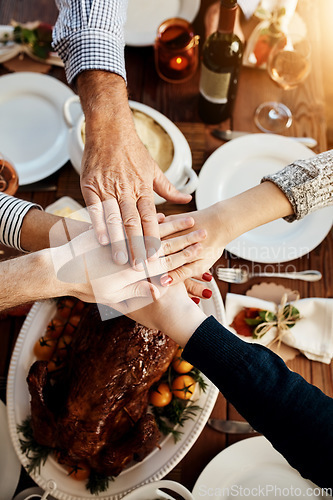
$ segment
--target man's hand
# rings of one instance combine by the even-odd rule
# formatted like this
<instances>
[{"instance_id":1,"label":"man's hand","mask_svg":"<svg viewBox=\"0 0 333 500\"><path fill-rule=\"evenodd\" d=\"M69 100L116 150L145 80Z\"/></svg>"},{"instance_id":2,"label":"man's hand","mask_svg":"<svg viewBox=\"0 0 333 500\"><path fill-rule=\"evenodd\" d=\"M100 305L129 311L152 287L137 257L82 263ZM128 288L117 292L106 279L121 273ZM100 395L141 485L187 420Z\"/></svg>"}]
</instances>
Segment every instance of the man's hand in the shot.
<instances>
[{"instance_id":1,"label":"man's hand","mask_svg":"<svg viewBox=\"0 0 333 500\"><path fill-rule=\"evenodd\" d=\"M77 86L86 120L86 141L82 163L81 188L87 207L92 206L90 213L95 233L101 245L105 245L111 242L113 260L119 264L125 264L129 258L132 263L152 257L160 249L152 247L145 248L141 235L148 236L148 240L159 242L159 233L153 195L153 191L168 200L178 203L186 203L191 200L191 196L179 192L167 179L154 161L137 135L131 111L129 107L125 82L119 75L101 71L87 71L80 74L77 80ZM130 255L128 255L124 236L127 238Z\"/></svg>"}]
</instances>

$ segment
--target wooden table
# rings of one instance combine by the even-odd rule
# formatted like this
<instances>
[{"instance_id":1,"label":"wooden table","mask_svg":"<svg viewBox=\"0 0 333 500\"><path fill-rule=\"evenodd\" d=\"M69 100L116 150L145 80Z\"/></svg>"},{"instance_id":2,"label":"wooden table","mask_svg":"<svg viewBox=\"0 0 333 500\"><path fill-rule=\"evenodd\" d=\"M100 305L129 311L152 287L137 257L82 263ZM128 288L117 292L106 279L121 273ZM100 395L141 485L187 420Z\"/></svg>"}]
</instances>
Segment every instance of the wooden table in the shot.
<instances>
[{"instance_id":1,"label":"wooden table","mask_svg":"<svg viewBox=\"0 0 333 500\"><path fill-rule=\"evenodd\" d=\"M247 68L242 69L233 119L223 123L220 127L257 132L253 119L254 109L265 100L279 99L292 107L295 119L287 135L307 135L315 137L319 143L316 152L326 151L326 131L322 82L322 67L318 2L299 0L298 11L307 23L311 22L309 33L313 49L312 71L306 82L295 90L287 92L280 90L263 71ZM194 169L198 172L207 158L222 143L210 135L211 127L204 125L199 119L197 111L199 72L187 83L175 85L163 82L158 77L154 68L152 47L142 48L127 47L126 52L129 98L142 102L162 112L178 125L188 140L192 151ZM206 426L197 441L179 465L167 476L191 489L200 473L210 460L227 446L240 439L245 439L246 435L231 436L217 433ZM302 297L333 297L333 274L331 270L333 259L333 236L331 232L323 242L308 255L291 262L276 265L280 270L291 264L298 270L310 268L323 271L323 279L315 283L298 282L297 287ZM66 194L83 204L79 186L79 178L69 162L47 181L47 190L43 189L43 182L33 191L28 187L22 187L18 193L19 197L39 203L44 207ZM13 18L22 22L38 19L54 24L57 14L56 6L47 0L31 0L25 3L18 0L2 0L0 7L0 24L6 24ZM310 361L299 354L294 360L288 362L288 366L333 398L333 366ZM1 340L0 361L0 377L5 377L16 338L24 318L7 318L0 321ZM244 293L256 283L264 281L279 283L294 289L295 284L285 280L259 278L243 285L230 285L218 282L223 299L227 292ZM213 416L225 419L243 419L221 394L213 411ZM212 0L202 0L200 11L194 23L197 31L204 40L203 17ZM159 207L167 214L194 209L196 204L193 200L189 205L181 207L167 203ZM250 263L225 253L217 264L238 266ZM53 67L49 74L65 82L65 76L62 68ZM23 471L18 490L33 483ZM1 246L4 258L18 254ZM0 74L6 74L7 70L0 64ZM244 32L249 31L249 26L244 24Z\"/></svg>"}]
</instances>

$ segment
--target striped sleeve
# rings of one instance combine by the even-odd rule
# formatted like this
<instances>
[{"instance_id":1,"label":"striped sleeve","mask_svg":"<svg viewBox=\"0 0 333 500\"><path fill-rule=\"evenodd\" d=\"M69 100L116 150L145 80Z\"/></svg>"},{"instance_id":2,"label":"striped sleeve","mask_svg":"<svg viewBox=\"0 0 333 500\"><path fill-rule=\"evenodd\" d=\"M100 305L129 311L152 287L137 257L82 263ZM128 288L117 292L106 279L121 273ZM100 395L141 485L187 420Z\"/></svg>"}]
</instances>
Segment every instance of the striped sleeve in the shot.
<instances>
[{"instance_id":1,"label":"striped sleeve","mask_svg":"<svg viewBox=\"0 0 333 500\"><path fill-rule=\"evenodd\" d=\"M24 252L20 245L21 230L24 217L31 208L35 208L42 209L39 205L24 201L0 192L0 242L5 245Z\"/></svg>"},{"instance_id":2,"label":"striped sleeve","mask_svg":"<svg viewBox=\"0 0 333 500\"><path fill-rule=\"evenodd\" d=\"M81 72L87 70L104 70L118 74L126 80L124 53L124 27L126 19L127 0L101 0L97 1L87 0L55 0L59 11L59 15L53 31L53 46L63 60L68 83L72 83L76 76Z\"/></svg>"}]
</instances>

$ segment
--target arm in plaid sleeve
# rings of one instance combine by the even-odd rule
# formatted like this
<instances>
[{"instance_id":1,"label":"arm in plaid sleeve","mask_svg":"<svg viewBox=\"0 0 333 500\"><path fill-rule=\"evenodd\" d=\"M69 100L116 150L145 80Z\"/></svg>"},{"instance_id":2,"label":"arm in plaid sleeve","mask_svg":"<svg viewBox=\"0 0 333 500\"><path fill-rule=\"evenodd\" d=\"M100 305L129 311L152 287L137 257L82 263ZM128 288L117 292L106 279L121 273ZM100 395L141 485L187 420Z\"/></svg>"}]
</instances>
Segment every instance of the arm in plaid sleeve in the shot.
<instances>
[{"instance_id":1,"label":"arm in plaid sleeve","mask_svg":"<svg viewBox=\"0 0 333 500\"><path fill-rule=\"evenodd\" d=\"M53 44L54 48L62 59L65 65L66 76L69 83L72 83L76 76L84 70L103 70L118 74L126 79L124 56L124 41L123 30L126 18L127 0L100 0L96 2L89 0L56 0L59 11L59 15L53 33Z\"/></svg>"}]
</instances>

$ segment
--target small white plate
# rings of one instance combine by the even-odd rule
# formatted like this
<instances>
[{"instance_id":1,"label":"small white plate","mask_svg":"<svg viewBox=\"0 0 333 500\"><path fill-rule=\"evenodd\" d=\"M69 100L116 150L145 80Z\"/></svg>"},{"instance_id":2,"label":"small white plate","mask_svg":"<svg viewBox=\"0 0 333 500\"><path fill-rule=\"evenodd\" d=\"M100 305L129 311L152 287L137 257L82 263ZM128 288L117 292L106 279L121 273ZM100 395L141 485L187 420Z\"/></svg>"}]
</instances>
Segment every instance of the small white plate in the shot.
<instances>
[{"instance_id":1,"label":"small white plate","mask_svg":"<svg viewBox=\"0 0 333 500\"><path fill-rule=\"evenodd\" d=\"M23 185L35 182L45 178L54 173L69 160L68 141L69 132L64 119L62 110L65 101L74 94L68 86L51 76L28 72L21 72L0 76L0 116L5 117L0 122L0 151L12 161L19 175L19 184Z\"/></svg>"},{"instance_id":2,"label":"small white plate","mask_svg":"<svg viewBox=\"0 0 333 500\"><path fill-rule=\"evenodd\" d=\"M175 444L171 435L163 438L160 443L161 449L156 449L142 461L127 468L110 484L108 490L97 497L103 500L118 500L131 490L150 482L160 480L177 465L195 443L206 423L215 404L219 391L208 379L204 377L208 385L206 392L200 394L197 403L201 408L193 420L189 419L181 429L183 433L181 440ZM15 450L23 466L28 464L28 458L21 452L17 427L30 413L30 398L26 378L31 365L35 360L33 353L33 346L37 339L42 336L48 323L56 311L55 301L46 301L42 303L35 303L28 315L19 334L12 356L8 377L7 394L8 416L10 433ZM46 489L47 480L51 479L56 482L57 488L53 495L57 499L68 500L96 499L95 495L91 494L86 490L84 482L76 481L66 474L65 470L51 456L41 468L40 473L36 472L30 476L41 488ZM224 325L224 307L217 284L213 281L206 285L213 290L212 299L203 302L202 308L207 315L213 315Z\"/></svg>"},{"instance_id":3,"label":"small white plate","mask_svg":"<svg viewBox=\"0 0 333 500\"><path fill-rule=\"evenodd\" d=\"M16 454L11 441L9 431L6 411L6 407L0 399L0 474L0 499L8 499L12 498L17 486L19 480L21 465Z\"/></svg>"},{"instance_id":4,"label":"small white plate","mask_svg":"<svg viewBox=\"0 0 333 500\"><path fill-rule=\"evenodd\" d=\"M127 19L125 26L125 44L131 46L146 46L153 45L156 37L157 30L160 24L167 19L178 17L185 19L190 22L194 20L200 8L200 0L128 0Z\"/></svg>"},{"instance_id":5,"label":"small white plate","mask_svg":"<svg viewBox=\"0 0 333 500\"><path fill-rule=\"evenodd\" d=\"M250 134L231 141L218 148L208 159L203 166L199 175L199 185L196 192L196 203L198 209L203 209L220 201L234 196L260 183L262 177L276 172L296 160L309 158L315 156L314 152L303 145L287 137L268 134ZM271 222L242 235L227 245L226 249L236 256L252 261L264 263L273 263L289 261L300 257L308 253L321 243L331 228L333 220L333 207L327 207L310 214L302 220L289 223L282 219Z\"/></svg>"},{"instance_id":6,"label":"small white plate","mask_svg":"<svg viewBox=\"0 0 333 500\"><path fill-rule=\"evenodd\" d=\"M271 499L284 498L292 498L296 491L298 497L305 497L310 500L314 500L322 497L318 488L312 482L305 479L294 469L290 466L283 456L275 450L268 440L262 436L248 438L230 446L217 455L206 467L200 475L196 482L192 493L196 500L231 499L237 497L255 498L262 497Z\"/></svg>"}]
</instances>

